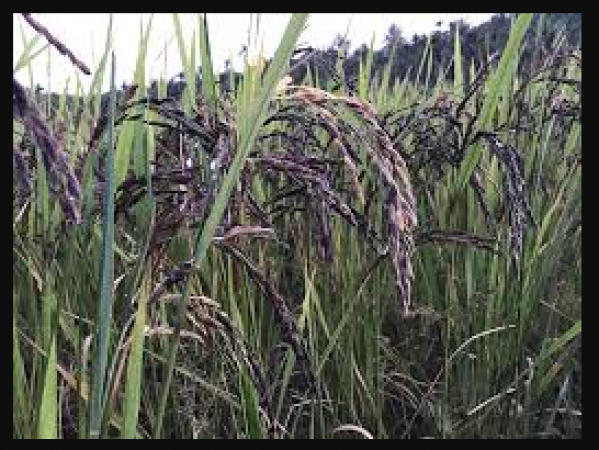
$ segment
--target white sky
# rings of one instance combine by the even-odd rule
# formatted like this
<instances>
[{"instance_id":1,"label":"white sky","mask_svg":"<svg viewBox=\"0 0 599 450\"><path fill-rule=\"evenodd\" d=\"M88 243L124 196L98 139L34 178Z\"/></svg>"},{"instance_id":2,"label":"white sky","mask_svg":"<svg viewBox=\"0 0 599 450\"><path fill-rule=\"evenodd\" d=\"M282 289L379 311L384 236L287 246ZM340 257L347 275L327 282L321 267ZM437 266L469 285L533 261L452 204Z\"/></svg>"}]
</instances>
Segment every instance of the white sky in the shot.
<instances>
[{"instance_id":1,"label":"white sky","mask_svg":"<svg viewBox=\"0 0 599 450\"><path fill-rule=\"evenodd\" d=\"M462 18L471 25L476 25L490 18L493 14L439 13L374 14L370 13L318 13L309 15L307 30L300 36L299 44L308 44L318 48L327 48L338 34L344 34L349 25L348 37L352 45L352 50L363 43L369 44L374 35L376 49L381 47L388 28L394 23L400 27L405 38L410 39L415 33L426 34L436 29L436 21L443 21L442 30L447 29L449 22ZM105 13L49 13L32 15L93 71L100 58L104 48L109 15ZM237 13L209 13L207 16L214 64L219 72L223 69L225 60L231 56L235 67L240 69L241 59L238 55L243 45L247 43L250 15ZM156 13L153 19L147 62L147 75L151 80L165 75L165 59L163 50L166 44L166 77L170 78L182 70L171 14ZM117 62L117 85L132 80L136 61L140 31L140 19L146 25L150 14L130 13L115 13L113 25L113 45ZM266 58L272 56L289 20L291 14L261 14L261 33ZM64 89L66 79L70 78L69 91L74 87L75 69L67 59L52 48L50 52L51 72L50 84L53 91ZM18 13L13 18L13 67L23 50L20 24L29 40L36 33ZM43 52L32 63L34 81L47 88L48 52ZM193 31L198 29L198 14L179 14L188 48ZM27 68L23 68L15 76L28 86L29 76ZM92 77L78 73L84 87L88 88ZM108 69L105 74L104 87L108 88ZM39 48L47 42L41 38L35 48Z\"/></svg>"}]
</instances>

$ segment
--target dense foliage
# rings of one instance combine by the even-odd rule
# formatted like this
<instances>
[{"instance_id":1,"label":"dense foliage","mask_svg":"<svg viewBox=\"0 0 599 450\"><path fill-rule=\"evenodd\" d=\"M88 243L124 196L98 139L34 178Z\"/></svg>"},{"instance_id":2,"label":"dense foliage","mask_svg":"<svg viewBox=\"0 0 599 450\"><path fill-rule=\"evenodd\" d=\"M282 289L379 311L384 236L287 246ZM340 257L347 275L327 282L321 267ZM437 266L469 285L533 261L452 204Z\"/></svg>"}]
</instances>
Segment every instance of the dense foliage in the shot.
<instances>
[{"instance_id":1,"label":"dense foliage","mask_svg":"<svg viewBox=\"0 0 599 450\"><path fill-rule=\"evenodd\" d=\"M248 64L242 74L213 75L206 18L199 14L197 39L189 45L175 13L173 23L179 38L185 83L146 80L144 70L151 21L143 27L135 78L119 92L114 84L115 59L109 59L111 30L91 91L52 99L13 80L13 437L317 438L321 437L434 438L580 437L582 424L581 343L581 52L579 15L500 15L479 27L433 33L430 39L404 43L393 28L383 50L360 50L342 60L337 47L328 51L295 48L307 15L294 13L274 58L264 67ZM111 68L111 91L102 96L100 79ZM25 68L35 53L32 43L16 65Z\"/></svg>"}]
</instances>

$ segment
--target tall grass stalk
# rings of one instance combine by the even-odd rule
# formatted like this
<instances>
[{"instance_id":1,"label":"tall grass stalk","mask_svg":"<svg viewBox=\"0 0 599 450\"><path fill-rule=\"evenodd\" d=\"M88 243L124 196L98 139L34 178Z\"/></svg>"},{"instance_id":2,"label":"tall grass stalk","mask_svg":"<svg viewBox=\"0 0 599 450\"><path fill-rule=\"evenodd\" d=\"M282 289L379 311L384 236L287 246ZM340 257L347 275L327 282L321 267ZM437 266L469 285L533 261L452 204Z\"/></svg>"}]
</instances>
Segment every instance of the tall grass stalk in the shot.
<instances>
[{"instance_id":1,"label":"tall grass stalk","mask_svg":"<svg viewBox=\"0 0 599 450\"><path fill-rule=\"evenodd\" d=\"M111 63L111 82L110 103L108 113L108 125L106 159L105 173L106 179L102 242L102 255L100 267L101 290L98 305L98 320L95 346L94 371L91 399L89 434L90 438L99 438L101 433L100 429L103 412L107 368L114 297L114 252L113 248L115 237L114 206L115 185L114 144L115 140L114 131L114 118L116 106L116 89L115 85L116 69L116 59L113 52Z\"/></svg>"}]
</instances>

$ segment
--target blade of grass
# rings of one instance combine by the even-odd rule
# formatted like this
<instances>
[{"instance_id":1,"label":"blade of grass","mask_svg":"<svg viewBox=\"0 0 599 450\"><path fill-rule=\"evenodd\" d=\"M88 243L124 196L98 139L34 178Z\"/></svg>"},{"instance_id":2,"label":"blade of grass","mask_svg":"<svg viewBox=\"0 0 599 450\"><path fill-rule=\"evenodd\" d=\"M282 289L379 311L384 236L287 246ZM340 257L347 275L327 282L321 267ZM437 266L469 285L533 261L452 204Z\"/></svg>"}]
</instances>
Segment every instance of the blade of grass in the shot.
<instances>
[{"instance_id":1,"label":"blade of grass","mask_svg":"<svg viewBox=\"0 0 599 450\"><path fill-rule=\"evenodd\" d=\"M239 376L240 380L241 402L242 409L246 434L249 439L263 439L264 437L260 421L258 401L255 390L249 377L245 370L241 370Z\"/></svg>"},{"instance_id":2,"label":"blade of grass","mask_svg":"<svg viewBox=\"0 0 599 450\"><path fill-rule=\"evenodd\" d=\"M464 86L463 67L462 52L460 36L459 23L457 23L455 27L454 50L454 92L459 98L463 97L464 93Z\"/></svg>"},{"instance_id":3,"label":"blade of grass","mask_svg":"<svg viewBox=\"0 0 599 450\"><path fill-rule=\"evenodd\" d=\"M515 63L523 39L532 19L533 13L525 13L519 15L510 33L509 39L504 50L498 66L491 79L488 86L487 95L484 101L480 115L477 120L476 127L476 131L485 131L489 128L496 113L498 103L501 96L506 95L511 86L510 66ZM466 157L461 167L458 177L458 192L462 192L470 179L472 172L480 160L482 152L483 143L479 142L476 146Z\"/></svg>"},{"instance_id":4,"label":"blade of grass","mask_svg":"<svg viewBox=\"0 0 599 450\"><path fill-rule=\"evenodd\" d=\"M123 125L118 136L115 159L115 188L119 186L125 178L129 169L132 149L136 138L143 134L142 126L139 122L127 121ZM134 82L138 87L134 100L137 100L145 95L145 68L149 38L153 19L153 15L151 15L144 34L141 36L134 78Z\"/></svg>"},{"instance_id":5,"label":"blade of grass","mask_svg":"<svg viewBox=\"0 0 599 450\"><path fill-rule=\"evenodd\" d=\"M195 67L192 67L190 59L187 56L185 41L183 36L183 32L179 16L177 13L173 13L172 15L178 47L186 81L186 86L183 94L184 104L184 110L186 115L190 114L196 109L195 92Z\"/></svg>"},{"instance_id":6,"label":"blade of grass","mask_svg":"<svg viewBox=\"0 0 599 450\"><path fill-rule=\"evenodd\" d=\"M58 387L57 372L56 368L57 364L56 321L56 297L54 291L54 283L51 282L51 275L48 275L45 285L45 292L43 296L43 314L42 319L43 335L48 356L46 360L42 382L42 389L37 427L37 437L40 439L58 439Z\"/></svg>"},{"instance_id":7,"label":"blade of grass","mask_svg":"<svg viewBox=\"0 0 599 450\"><path fill-rule=\"evenodd\" d=\"M19 438L32 438L30 406L29 395L27 387L27 380L19 343L17 327L17 312L18 308L17 301L17 294L15 291L13 294L13 426Z\"/></svg>"},{"instance_id":8,"label":"blade of grass","mask_svg":"<svg viewBox=\"0 0 599 450\"><path fill-rule=\"evenodd\" d=\"M137 311L135 317L135 322L132 335L131 351L128 357L127 376L125 387L124 412L123 415L123 428L121 434L121 438L126 439L132 439L136 437L136 428L140 406L143 358L144 338L144 332L146 321L146 307L147 301L151 293L151 270L149 264L142 284L142 289L139 298Z\"/></svg>"},{"instance_id":9,"label":"blade of grass","mask_svg":"<svg viewBox=\"0 0 599 450\"><path fill-rule=\"evenodd\" d=\"M216 111L216 87L210 46L208 22L205 14L198 14L199 30L199 39L200 55L202 75L202 84L201 84L203 96L212 111Z\"/></svg>"},{"instance_id":10,"label":"blade of grass","mask_svg":"<svg viewBox=\"0 0 599 450\"><path fill-rule=\"evenodd\" d=\"M106 183L104 195L105 200L104 207L101 266L100 271L101 288L98 307L98 318L95 350L94 369L90 415L89 438L99 438L103 409L102 400L104 396L104 391L112 317L112 310L114 275L114 256L113 252L114 236L114 185L115 181L114 158L114 115L116 107L116 89L115 84L116 62L114 53L112 53L110 104L108 114L108 140L105 171Z\"/></svg>"},{"instance_id":11,"label":"blade of grass","mask_svg":"<svg viewBox=\"0 0 599 450\"><path fill-rule=\"evenodd\" d=\"M28 65L40 54L50 45L47 43L40 48L32 52L32 50L38 39L41 35L36 35L32 40L28 42L21 55L17 61L13 70L14 74L18 73L22 68Z\"/></svg>"}]
</instances>

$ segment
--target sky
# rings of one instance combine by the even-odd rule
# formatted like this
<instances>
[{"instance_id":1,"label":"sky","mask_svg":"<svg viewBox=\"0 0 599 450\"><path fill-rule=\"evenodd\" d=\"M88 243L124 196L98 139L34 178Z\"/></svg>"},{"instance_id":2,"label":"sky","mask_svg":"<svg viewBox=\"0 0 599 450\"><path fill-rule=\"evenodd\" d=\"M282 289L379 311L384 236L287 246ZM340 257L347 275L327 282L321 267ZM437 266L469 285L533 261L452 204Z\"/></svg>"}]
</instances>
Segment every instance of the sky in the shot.
<instances>
[{"instance_id":1,"label":"sky","mask_svg":"<svg viewBox=\"0 0 599 450\"><path fill-rule=\"evenodd\" d=\"M374 49L380 48L383 44L385 34L392 24L396 24L401 30L405 38L409 39L415 34L427 34L437 29L437 22L442 21L441 30L447 30L450 22L461 18L471 25L476 25L489 19L493 14L469 13L318 13L309 15L307 27L300 37L298 44L322 48L330 47L336 35L347 33L353 49L374 39ZM98 63L105 44L109 13L31 13L34 17L93 71ZM250 13L208 13L207 18L212 55L217 72L223 70L226 59L230 58L236 70L242 68L242 58L239 53L248 40ZM161 77L171 78L182 70L171 14L159 13L154 14L150 36L146 70L150 80ZM141 20L145 27L151 14L131 13L115 13L113 21L113 43L117 64L116 76L118 85L132 80L138 51ZM52 91L63 91L68 78L70 92L75 85L76 70L68 60L52 47L49 59L47 51L41 52L32 62L33 80L48 89L48 58L50 61L50 87ZM260 15L260 33L256 48L262 43L264 55L268 58L272 56L292 14L268 13ZM21 26L28 41L36 33L19 14L13 14L13 68L24 50ZM180 14L184 38L189 47L193 32L198 30L198 14ZM17 79L26 85L30 82L29 70L26 66L15 74ZM87 89L91 83L92 77L78 72L80 82ZM33 49L42 48L47 43L41 38ZM108 89L109 78L106 70L103 88ZM250 54L257 51L250 45Z\"/></svg>"}]
</instances>

